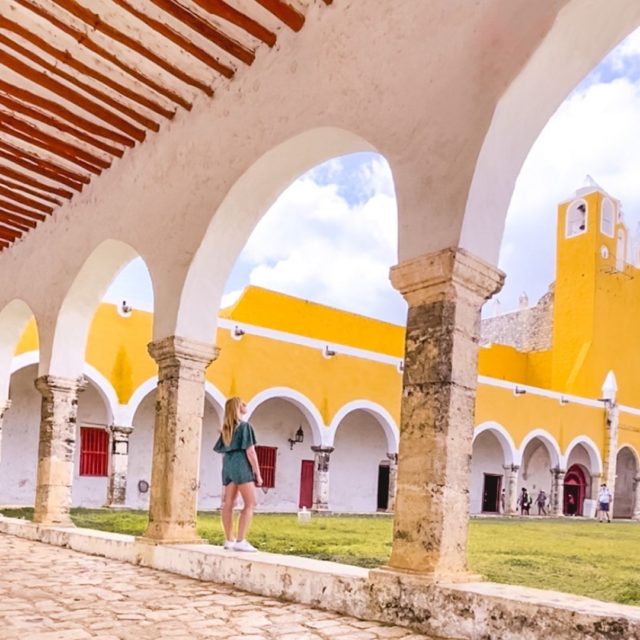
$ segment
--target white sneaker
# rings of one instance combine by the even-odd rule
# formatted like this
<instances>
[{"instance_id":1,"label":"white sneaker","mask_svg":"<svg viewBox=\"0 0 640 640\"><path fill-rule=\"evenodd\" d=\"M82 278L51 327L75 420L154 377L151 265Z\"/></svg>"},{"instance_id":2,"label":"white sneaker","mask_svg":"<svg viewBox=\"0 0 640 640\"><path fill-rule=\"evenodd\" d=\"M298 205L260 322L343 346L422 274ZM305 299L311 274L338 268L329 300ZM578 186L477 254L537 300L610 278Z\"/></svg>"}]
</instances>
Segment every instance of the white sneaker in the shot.
<instances>
[{"instance_id":1,"label":"white sneaker","mask_svg":"<svg viewBox=\"0 0 640 640\"><path fill-rule=\"evenodd\" d=\"M246 540L238 541L233 545L233 551L250 552L255 552L258 550Z\"/></svg>"},{"instance_id":2,"label":"white sneaker","mask_svg":"<svg viewBox=\"0 0 640 640\"><path fill-rule=\"evenodd\" d=\"M236 543L236 541L234 540L225 540L223 547L226 550L233 550L234 546Z\"/></svg>"}]
</instances>

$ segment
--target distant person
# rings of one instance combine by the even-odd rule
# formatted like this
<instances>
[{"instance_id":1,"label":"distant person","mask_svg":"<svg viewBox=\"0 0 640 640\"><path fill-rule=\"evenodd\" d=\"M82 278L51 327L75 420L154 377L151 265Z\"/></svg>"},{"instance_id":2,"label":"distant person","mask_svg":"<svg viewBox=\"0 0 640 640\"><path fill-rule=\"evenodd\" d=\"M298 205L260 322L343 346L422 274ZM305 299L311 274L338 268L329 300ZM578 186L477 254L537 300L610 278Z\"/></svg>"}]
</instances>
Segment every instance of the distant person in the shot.
<instances>
[{"instance_id":1,"label":"distant person","mask_svg":"<svg viewBox=\"0 0 640 640\"><path fill-rule=\"evenodd\" d=\"M520 508L521 515L530 515L530 509L532 502L532 497L528 494L527 489L523 487L520 495L518 499L518 504Z\"/></svg>"},{"instance_id":2,"label":"distant person","mask_svg":"<svg viewBox=\"0 0 640 640\"><path fill-rule=\"evenodd\" d=\"M567 494L567 514L571 516L575 516L577 512L577 506L574 494Z\"/></svg>"},{"instance_id":3,"label":"distant person","mask_svg":"<svg viewBox=\"0 0 640 640\"><path fill-rule=\"evenodd\" d=\"M598 496L599 515L598 518L599 522L603 522L605 515L607 522L611 523L609 512L610 512L611 494L606 484L607 483L603 483L600 488Z\"/></svg>"},{"instance_id":4,"label":"distant person","mask_svg":"<svg viewBox=\"0 0 640 640\"><path fill-rule=\"evenodd\" d=\"M506 496L505 489L501 489L500 500L500 513L505 515L506 511Z\"/></svg>"},{"instance_id":5,"label":"distant person","mask_svg":"<svg viewBox=\"0 0 640 640\"><path fill-rule=\"evenodd\" d=\"M546 509L547 497L546 492L541 489L536 499L536 503L538 511L538 515L543 515L547 516L548 514Z\"/></svg>"},{"instance_id":6,"label":"distant person","mask_svg":"<svg viewBox=\"0 0 640 640\"><path fill-rule=\"evenodd\" d=\"M222 469L222 480L224 488L221 516L225 536L224 549L254 553L257 549L246 540L246 534L250 525L256 503L255 486L262 486L263 482L255 449L256 439L253 427L242 419L246 412L246 404L238 397L233 397L226 401L224 418L220 436L214 447L214 451L224 454ZM233 535L233 509L238 493L241 495L244 505L239 518L237 538Z\"/></svg>"}]
</instances>

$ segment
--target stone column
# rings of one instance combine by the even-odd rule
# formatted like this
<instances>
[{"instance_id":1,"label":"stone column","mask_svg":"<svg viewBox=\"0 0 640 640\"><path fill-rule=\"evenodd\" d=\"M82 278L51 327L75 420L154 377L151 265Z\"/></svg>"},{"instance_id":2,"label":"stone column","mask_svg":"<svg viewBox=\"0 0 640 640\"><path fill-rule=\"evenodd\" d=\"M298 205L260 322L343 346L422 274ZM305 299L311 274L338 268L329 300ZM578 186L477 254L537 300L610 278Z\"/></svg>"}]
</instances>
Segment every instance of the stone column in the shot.
<instances>
[{"instance_id":1,"label":"stone column","mask_svg":"<svg viewBox=\"0 0 640 640\"><path fill-rule=\"evenodd\" d=\"M506 488L505 495L505 515L514 515L518 513L517 501L518 497L517 490L519 467L518 465L504 465L505 473Z\"/></svg>"},{"instance_id":2,"label":"stone column","mask_svg":"<svg viewBox=\"0 0 640 640\"><path fill-rule=\"evenodd\" d=\"M2 458L1 454L2 452L2 428L4 415L11 405L11 400L8 399L4 400L0 400L0 461Z\"/></svg>"},{"instance_id":3,"label":"stone column","mask_svg":"<svg viewBox=\"0 0 640 640\"><path fill-rule=\"evenodd\" d=\"M566 471L558 468L551 469L552 478L550 502L550 515L554 517L561 517L563 514L564 492L564 480Z\"/></svg>"},{"instance_id":4,"label":"stone column","mask_svg":"<svg viewBox=\"0 0 640 640\"><path fill-rule=\"evenodd\" d=\"M602 474L593 473L591 476L591 489L589 498L596 502L596 510L598 507L598 503L599 491L601 482Z\"/></svg>"},{"instance_id":5,"label":"stone column","mask_svg":"<svg viewBox=\"0 0 640 640\"><path fill-rule=\"evenodd\" d=\"M129 437L134 428L127 426L119 426L113 425L108 428L111 433L111 452L109 470L109 480L106 506L113 509L124 508L126 501L126 490L128 466Z\"/></svg>"},{"instance_id":6,"label":"stone column","mask_svg":"<svg viewBox=\"0 0 640 640\"><path fill-rule=\"evenodd\" d=\"M633 510L632 519L637 521L640 520L640 475L637 475L634 479L634 506Z\"/></svg>"},{"instance_id":7,"label":"stone column","mask_svg":"<svg viewBox=\"0 0 640 640\"><path fill-rule=\"evenodd\" d=\"M611 499L609 507L610 511L610 517L613 518L615 497L615 490L617 470L618 437L619 425L619 409L615 400L608 400L605 405L606 417L605 415L607 434L607 448L605 462L605 481L611 494Z\"/></svg>"},{"instance_id":8,"label":"stone column","mask_svg":"<svg viewBox=\"0 0 640 640\"><path fill-rule=\"evenodd\" d=\"M69 515L74 467L74 460L77 426L78 394L86 385L86 379L82 377L71 379L50 375L46 375L35 379L35 385L42 396L38 457L34 522L49 525L73 526Z\"/></svg>"},{"instance_id":9,"label":"stone column","mask_svg":"<svg viewBox=\"0 0 640 640\"><path fill-rule=\"evenodd\" d=\"M395 509L396 494L397 488L397 470L398 454L394 453L388 453L386 457L390 460L389 471L388 505L386 511L389 513L393 513Z\"/></svg>"},{"instance_id":10,"label":"stone column","mask_svg":"<svg viewBox=\"0 0 640 640\"><path fill-rule=\"evenodd\" d=\"M440 579L466 580L466 556L469 504L469 485L476 388L480 311L484 301L501 288L505 276L500 271L463 250L452 248L410 260L391 269L392 285L402 293L408 303L399 454L393 544L388 569L418 573Z\"/></svg>"},{"instance_id":11,"label":"stone column","mask_svg":"<svg viewBox=\"0 0 640 640\"><path fill-rule=\"evenodd\" d=\"M148 351L158 364L158 378L150 496L149 523L141 541L153 543L178 543L201 542L196 533L196 517L201 437L205 395L205 373L208 366L217 355L218 350L214 345L198 342L176 336L172 336L149 344Z\"/></svg>"},{"instance_id":12,"label":"stone column","mask_svg":"<svg viewBox=\"0 0 640 640\"><path fill-rule=\"evenodd\" d=\"M313 446L311 448L315 455L314 460L313 501L313 509L316 511L329 511L329 484L330 476L329 472L330 456L334 449L333 447Z\"/></svg>"}]
</instances>

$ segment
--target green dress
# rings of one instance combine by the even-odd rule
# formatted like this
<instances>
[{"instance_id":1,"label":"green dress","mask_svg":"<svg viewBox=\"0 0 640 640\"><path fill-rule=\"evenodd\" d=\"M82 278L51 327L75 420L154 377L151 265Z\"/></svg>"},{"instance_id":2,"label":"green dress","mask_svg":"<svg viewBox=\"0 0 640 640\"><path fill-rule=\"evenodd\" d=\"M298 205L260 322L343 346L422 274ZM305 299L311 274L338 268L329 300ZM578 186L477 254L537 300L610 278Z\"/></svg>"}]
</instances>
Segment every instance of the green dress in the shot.
<instances>
[{"instance_id":1,"label":"green dress","mask_svg":"<svg viewBox=\"0 0 640 640\"><path fill-rule=\"evenodd\" d=\"M247 422L240 422L236 427L229 445L225 445L221 435L213 448L215 452L224 454L222 470L222 482L225 486L231 483L237 484L237 485L255 481L254 474L246 454L246 449L256 445L256 437L252 426Z\"/></svg>"}]
</instances>

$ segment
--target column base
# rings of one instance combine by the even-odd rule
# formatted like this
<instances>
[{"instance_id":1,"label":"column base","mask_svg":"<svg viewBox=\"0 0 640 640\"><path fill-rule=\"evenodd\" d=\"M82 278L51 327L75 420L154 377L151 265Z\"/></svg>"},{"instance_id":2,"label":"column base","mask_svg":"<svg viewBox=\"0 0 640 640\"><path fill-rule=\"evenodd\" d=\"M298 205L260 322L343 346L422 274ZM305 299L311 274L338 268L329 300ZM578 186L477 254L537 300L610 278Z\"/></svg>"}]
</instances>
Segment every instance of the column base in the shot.
<instances>
[{"instance_id":1,"label":"column base","mask_svg":"<svg viewBox=\"0 0 640 640\"><path fill-rule=\"evenodd\" d=\"M58 521L46 519L38 520L34 519L33 523L41 527L47 527L70 528L76 528L76 526L70 519L66 520Z\"/></svg>"},{"instance_id":2,"label":"column base","mask_svg":"<svg viewBox=\"0 0 640 640\"><path fill-rule=\"evenodd\" d=\"M484 576L470 572L419 572L399 569L384 565L378 568L370 570L369 575L369 580L374 583L382 585L390 585L394 584L400 587L405 586L410 588L438 584L455 584L477 582L484 582Z\"/></svg>"},{"instance_id":3,"label":"column base","mask_svg":"<svg viewBox=\"0 0 640 640\"><path fill-rule=\"evenodd\" d=\"M210 544L207 540L197 537L185 539L175 538L152 538L145 535L135 537L136 542L151 546L170 545L197 544Z\"/></svg>"}]
</instances>

